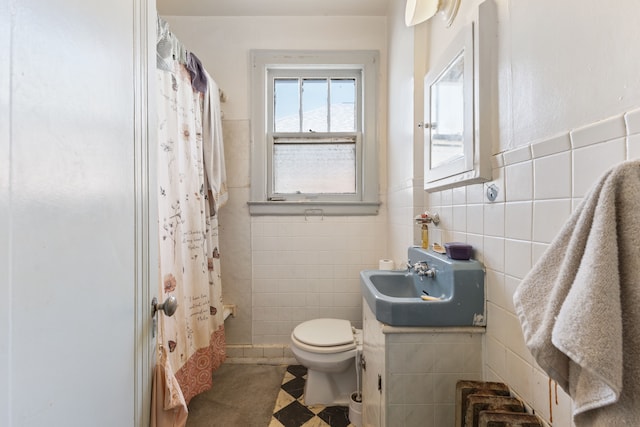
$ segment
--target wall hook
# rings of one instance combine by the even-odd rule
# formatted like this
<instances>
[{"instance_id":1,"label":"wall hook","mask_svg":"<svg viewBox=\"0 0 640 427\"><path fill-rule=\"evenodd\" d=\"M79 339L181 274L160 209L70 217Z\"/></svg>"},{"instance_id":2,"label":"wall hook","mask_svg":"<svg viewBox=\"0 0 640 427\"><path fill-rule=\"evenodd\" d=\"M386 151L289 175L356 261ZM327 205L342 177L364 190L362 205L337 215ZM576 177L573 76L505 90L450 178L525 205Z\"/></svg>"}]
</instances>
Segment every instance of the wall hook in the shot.
<instances>
[{"instance_id":1,"label":"wall hook","mask_svg":"<svg viewBox=\"0 0 640 427\"><path fill-rule=\"evenodd\" d=\"M494 201L495 201L498 195L499 191L498 187L494 184L492 184L487 186L486 195L489 201L493 202Z\"/></svg>"},{"instance_id":2,"label":"wall hook","mask_svg":"<svg viewBox=\"0 0 640 427\"><path fill-rule=\"evenodd\" d=\"M323 209L319 208L312 208L310 209L305 209L304 213L305 215L305 221L308 221L309 216L319 216L322 222L324 219L324 213Z\"/></svg>"}]
</instances>

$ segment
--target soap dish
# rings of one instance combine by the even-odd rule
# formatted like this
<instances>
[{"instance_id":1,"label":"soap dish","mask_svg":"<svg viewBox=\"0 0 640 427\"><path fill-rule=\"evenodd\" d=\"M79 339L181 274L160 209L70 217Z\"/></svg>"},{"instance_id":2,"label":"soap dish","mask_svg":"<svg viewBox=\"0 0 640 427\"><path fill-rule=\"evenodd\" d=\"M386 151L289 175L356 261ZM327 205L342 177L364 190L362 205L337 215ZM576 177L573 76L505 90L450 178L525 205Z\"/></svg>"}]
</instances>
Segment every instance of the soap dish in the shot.
<instances>
[{"instance_id":1,"label":"soap dish","mask_svg":"<svg viewBox=\"0 0 640 427\"><path fill-rule=\"evenodd\" d=\"M432 246L433 251L441 254L445 254L446 252L445 248L438 243L433 243Z\"/></svg>"},{"instance_id":2,"label":"soap dish","mask_svg":"<svg viewBox=\"0 0 640 427\"><path fill-rule=\"evenodd\" d=\"M472 246L468 244L459 242L450 242L444 244L447 256L452 259L459 260L470 260L472 253Z\"/></svg>"}]
</instances>

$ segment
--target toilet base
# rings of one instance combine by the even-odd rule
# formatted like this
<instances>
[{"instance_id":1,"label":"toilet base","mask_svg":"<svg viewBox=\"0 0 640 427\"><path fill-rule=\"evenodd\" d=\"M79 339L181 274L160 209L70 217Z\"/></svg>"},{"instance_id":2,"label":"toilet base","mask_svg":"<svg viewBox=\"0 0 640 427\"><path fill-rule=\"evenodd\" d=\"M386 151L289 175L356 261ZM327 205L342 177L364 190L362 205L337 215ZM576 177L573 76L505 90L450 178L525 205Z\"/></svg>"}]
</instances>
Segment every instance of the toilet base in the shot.
<instances>
[{"instance_id":1,"label":"toilet base","mask_svg":"<svg viewBox=\"0 0 640 427\"><path fill-rule=\"evenodd\" d=\"M308 369L304 393L304 403L308 406L316 405L333 406L349 406L351 393L356 389L356 376L354 363L348 369L340 373L333 373L329 374L318 371L312 369Z\"/></svg>"}]
</instances>

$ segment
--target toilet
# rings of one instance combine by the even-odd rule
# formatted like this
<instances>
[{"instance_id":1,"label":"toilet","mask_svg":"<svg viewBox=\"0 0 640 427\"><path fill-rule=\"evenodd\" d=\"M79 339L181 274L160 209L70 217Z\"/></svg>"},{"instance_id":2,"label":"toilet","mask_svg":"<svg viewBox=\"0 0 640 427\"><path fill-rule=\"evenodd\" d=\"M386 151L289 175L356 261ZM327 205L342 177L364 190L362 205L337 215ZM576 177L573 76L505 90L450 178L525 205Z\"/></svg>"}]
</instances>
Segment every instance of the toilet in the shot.
<instances>
[{"instance_id":1,"label":"toilet","mask_svg":"<svg viewBox=\"0 0 640 427\"><path fill-rule=\"evenodd\" d=\"M291 349L297 361L307 368L307 377L304 393L305 405L349 406L351 393L357 390L356 357L360 355L362 350L362 330L353 328L348 320L325 318L306 321L296 326L291 335Z\"/></svg>"}]
</instances>

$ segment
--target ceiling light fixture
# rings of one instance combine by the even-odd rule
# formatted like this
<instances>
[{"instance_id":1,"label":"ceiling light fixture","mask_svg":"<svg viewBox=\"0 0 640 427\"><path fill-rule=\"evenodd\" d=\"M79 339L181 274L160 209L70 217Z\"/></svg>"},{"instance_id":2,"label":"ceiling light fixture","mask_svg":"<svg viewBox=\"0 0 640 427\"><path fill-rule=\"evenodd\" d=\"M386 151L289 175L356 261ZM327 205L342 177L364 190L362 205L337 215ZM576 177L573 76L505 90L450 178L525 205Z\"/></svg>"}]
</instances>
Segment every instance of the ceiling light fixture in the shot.
<instances>
[{"instance_id":1,"label":"ceiling light fixture","mask_svg":"<svg viewBox=\"0 0 640 427\"><path fill-rule=\"evenodd\" d=\"M453 22L457 13L461 0L407 0L405 12L405 22L407 26L413 26L425 21L437 14L441 14L442 19L446 21L446 26L449 27Z\"/></svg>"}]
</instances>

